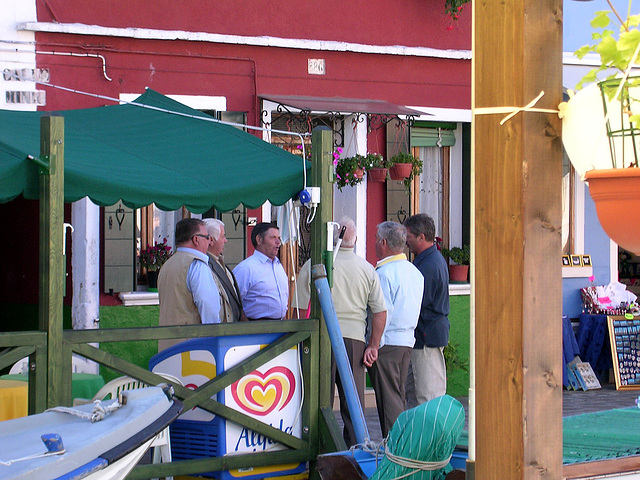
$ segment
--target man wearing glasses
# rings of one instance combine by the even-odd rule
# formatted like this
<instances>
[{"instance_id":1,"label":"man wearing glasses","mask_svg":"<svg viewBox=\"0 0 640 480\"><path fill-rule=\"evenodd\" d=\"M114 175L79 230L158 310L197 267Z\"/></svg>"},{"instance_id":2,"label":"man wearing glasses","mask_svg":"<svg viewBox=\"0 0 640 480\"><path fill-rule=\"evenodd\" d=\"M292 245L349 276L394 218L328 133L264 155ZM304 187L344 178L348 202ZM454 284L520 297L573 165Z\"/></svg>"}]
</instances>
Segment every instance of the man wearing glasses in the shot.
<instances>
[{"instance_id":1,"label":"man wearing glasses","mask_svg":"<svg viewBox=\"0 0 640 480\"><path fill-rule=\"evenodd\" d=\"M210 237L202 220L191 218L186 218L179 221L176 226L175 239L177 250L160 270L158 278L158 289L160 305L159 324L165 326L219 323L220 300L219 293L208 264L207 250L210 243ZM159 350L163 350L181 340L159 340Z\"/></svg>"}]
</instances>

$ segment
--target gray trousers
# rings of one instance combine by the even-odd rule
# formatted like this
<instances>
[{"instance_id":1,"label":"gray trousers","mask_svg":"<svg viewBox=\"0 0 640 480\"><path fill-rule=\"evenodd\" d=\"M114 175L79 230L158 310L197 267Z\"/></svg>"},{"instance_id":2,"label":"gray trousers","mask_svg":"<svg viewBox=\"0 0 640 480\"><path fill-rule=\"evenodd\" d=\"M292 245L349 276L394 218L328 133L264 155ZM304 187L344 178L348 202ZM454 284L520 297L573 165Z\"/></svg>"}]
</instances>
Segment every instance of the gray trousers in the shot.
<instances>
[{"instance_id":1,"label":"gray trousers","mask_svg":"<svg viewBox=\"0 0 640 480\"><path fill-rule=\"evenodd\" d=\"M384 345L378 352L378 359L368 370L372 385L375 392L377 409L383 438L387 435L400 413L405 410L405 386L408 373L412 347Z\"/></svg>"}]
</instances>

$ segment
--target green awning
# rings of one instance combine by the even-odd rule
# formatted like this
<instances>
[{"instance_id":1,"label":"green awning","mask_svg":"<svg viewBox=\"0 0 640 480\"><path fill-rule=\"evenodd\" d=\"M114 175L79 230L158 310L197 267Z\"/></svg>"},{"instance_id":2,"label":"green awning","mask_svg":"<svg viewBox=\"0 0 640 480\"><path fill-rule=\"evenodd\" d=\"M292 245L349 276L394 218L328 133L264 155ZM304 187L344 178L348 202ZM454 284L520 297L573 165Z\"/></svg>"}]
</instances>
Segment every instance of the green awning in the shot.
<instances>
[{"instance_id":1,"label":"green awning","mask_svg":"<svg viewBox=\"0 0 640 480\"><path fill-rule=\"evenodd\" d=\"M206 120L212 118L149 89L135 102L187 115L179 115L133 105L121 105L57 112L65 121L65 202L72 202L87 196L98 205L112 205L119 201L134 209L154 203L163 210L174 210L184 206L194 213L202 213L213 207L221 211L228 211L242 204L249 208L257 208L268 200L275 205L281 205L303 188L303 163L302 159L237 128ZM2 110L0 114L0 204L22 195L29 199L38 199L38 168L27 156L38 157L40 152L40 116L51 112L20 112Z\"/></svg>"}]
</instances>

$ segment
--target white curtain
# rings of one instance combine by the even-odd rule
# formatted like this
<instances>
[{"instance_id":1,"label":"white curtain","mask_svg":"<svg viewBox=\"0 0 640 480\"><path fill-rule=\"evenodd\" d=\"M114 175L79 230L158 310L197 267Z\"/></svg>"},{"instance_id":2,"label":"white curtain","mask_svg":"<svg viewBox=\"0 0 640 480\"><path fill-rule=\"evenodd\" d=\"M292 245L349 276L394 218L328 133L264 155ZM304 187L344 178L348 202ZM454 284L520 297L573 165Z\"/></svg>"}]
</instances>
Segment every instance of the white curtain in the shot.
<instances>
[{"instance_id":1,"label":"white curtain","mask_svg":"<svg viewBox=\"0 0 640 480\"><path fill-rule=\"evenodd\" d=\"M442 223L443 211L443 194L442 149L439 147L421 147L419 150L419 156L423 163L423 172L420 179L420 190L419 195L420 213L425 213L432 217L434 221L436 229L436 236L442 236L443 229Z\"/></svg>"}]
</instances>

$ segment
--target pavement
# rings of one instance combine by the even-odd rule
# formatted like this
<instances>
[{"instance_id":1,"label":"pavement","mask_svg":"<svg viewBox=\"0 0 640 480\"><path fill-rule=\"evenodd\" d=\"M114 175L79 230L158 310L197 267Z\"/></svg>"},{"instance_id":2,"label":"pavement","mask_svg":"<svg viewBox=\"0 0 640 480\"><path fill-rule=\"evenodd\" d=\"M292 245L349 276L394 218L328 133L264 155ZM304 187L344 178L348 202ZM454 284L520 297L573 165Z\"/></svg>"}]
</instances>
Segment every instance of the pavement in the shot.
<instances>
[{"instance_id":1,"label":"pavement","mask_svg":"<svg viewBox=\"0 0 640 480\"><path fill-rule=\"evenodd\" d=\"M602 385L601 389L582 391L573 391L563 390L563 417L618 408L636 407L635 401L640 395L640 390L615 390L615 384L608 383ZM382 436L375 403L375 397L371 399L373 392L368 389L364 412L368 430L372 441L378 443L382 441ZM466 415L465 428L468 429L468 397L456 397L464 406ZM337 422L341 429L343 425L339 411L334 408L334 412Z\"/></svg>"}]
</instances>

